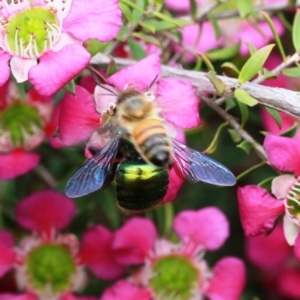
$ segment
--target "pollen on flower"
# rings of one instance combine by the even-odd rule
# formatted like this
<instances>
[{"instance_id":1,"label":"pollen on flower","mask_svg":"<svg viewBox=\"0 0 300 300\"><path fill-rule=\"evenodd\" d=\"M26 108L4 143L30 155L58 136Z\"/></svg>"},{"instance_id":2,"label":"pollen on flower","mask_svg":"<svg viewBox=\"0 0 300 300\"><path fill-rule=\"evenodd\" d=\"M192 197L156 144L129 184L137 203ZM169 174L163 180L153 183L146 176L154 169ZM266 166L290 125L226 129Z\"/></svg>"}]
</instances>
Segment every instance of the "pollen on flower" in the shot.
<instances>
[{"instance_id":1,"label":"pollen on flower","mask_svg":"<svg viewBox=\"0 0 300 300\"><path fill-rule=\"evenodd\" d=\"M287 210L292 220L298 225L300 225L300 185L299 178L297 178L297 180L288 192L288 194L285 201Z\"/></svg>"},{"instance_id":2,"label":"pollen on flower","mask_svg":"<svg viewBox=\"0 0 300 300\"><path fill-rule=\"evenodd\" d=\"M3 43L4 43L3 47L11 54L20 56L24 58L38 58L47 50L51 48L56 43L60 36L61 32L59 21L56 15L57 11L57 8L53 7L49 9L41 7L33 7L24 10L12 16L8 19L0 19L1 29L4 35Z\"/></svg>"}]
</instances>

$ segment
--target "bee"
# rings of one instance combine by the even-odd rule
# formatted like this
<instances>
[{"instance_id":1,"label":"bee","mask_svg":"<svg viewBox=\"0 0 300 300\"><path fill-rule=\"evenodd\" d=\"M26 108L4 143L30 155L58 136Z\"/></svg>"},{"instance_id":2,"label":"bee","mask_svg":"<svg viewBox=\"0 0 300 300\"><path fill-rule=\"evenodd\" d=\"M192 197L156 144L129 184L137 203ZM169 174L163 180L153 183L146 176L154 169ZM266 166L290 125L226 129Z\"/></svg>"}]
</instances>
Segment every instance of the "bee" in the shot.
<instances>
[{"instance_id":1,"label":"bee","mask_svg":"<svg viewBox=\"0 0 300 300\"><path fill-rule=\"evenodd\" d=\"M119 126L126 132L127 138L135 147L138 152L145 161L159 167L170 168L172 164L172 144L164 125L163 119L160 117L158 109L146 96L134 90L130 90L123 93L117 98L116 121Z\"/></svg>"},{"instance_id":2,"label":"bee","mask_svg":"<svg viewBox=\"0 0 300 300\"><path fill-rule=\"evenodd\" d=\"M116 181L116 193L117 203L122 211L134 213L146 211L154 207L161 202L167 192L169 169L173 166L178 175L190 182L195 183L200 181L214 185L231 186L236 183L235 177L230 170L215 160L189 147L170 137L165 129L164 120L160 115L158 109L153 101L145 95L133 90L130 90L119 94L112 120L114 130L110 141L78 170L68 181L65 190L66 195L71 198L79 197L93 192L104 187L115 177Z\"/></svg>"}]
</instances>

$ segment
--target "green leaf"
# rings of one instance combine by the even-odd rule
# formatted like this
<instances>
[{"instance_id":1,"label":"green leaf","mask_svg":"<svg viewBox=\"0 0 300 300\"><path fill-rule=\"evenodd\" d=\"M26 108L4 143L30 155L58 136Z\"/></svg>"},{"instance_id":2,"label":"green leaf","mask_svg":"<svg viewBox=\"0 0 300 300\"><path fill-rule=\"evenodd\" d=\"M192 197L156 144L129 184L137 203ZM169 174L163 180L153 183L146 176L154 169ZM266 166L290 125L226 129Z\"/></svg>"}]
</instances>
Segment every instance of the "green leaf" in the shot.
<instances>
[{"instance_id":1,"label":"green leaf","mask_svg":"<svg viewBox=\"0 0 300 300\"><path fill-rule=\"evenodd\" d=\"M196 1L194 0L189 0L190 4L190 15L191 15L193 20L195 20L197 13L197 6L198 8Z\"/></svg>"},{"instance_id":2,"label":"green leaf","mask_svg":"<svg viewBox=\"0 0 300 300\"><path fill-rule=\"evenodd\" d=\"M215 71L214 67L210 61L204 54L200 53L199 54L199 55L202 59L208 69L209 70L213 72L215 72Z\"/></svg>"},{"instance_id":3,"label":"green leaf","mask_svg":"<svg viewBox=\"0 0 300 300\"><path fill-rule=\"evenodd\" d=\"M229 59L236 55L238 53L240 46L240 44L239 43L232 46L226 47L219 49L207 52L206 51L206 56L211 60L224 60Z\"/></svg>"},{"instance_id":4,"label":"green leaf","mask_svg":"<svg viewBox=\"0 0 300 300\"><path fill-rule=\"evenodd\" d=\"M274 178L277 178L274 176L267 178L262 181L259 183L257 184L261 187L268 190L271 190L272 182Z\"/></svg>"},{"instance_id":5,"label":"green leaf","mask_svg":"<svg viewBox=\"0 0 300 300\"><path fill-rule=\"evenodd\" d=\"M125 17L129 22L133 23L132 17L132 13L128 6L125 4L120 2L119 5L120 3L120 8L122 12L123 16L125 16Z\"/></svg>"},{"instance_id":6,"label":"green leaf","mask_svg":"<svg viewBox=\"0 0 300 300\"><path fill-rule=\"evenodd\" d=\"M217 20L214 16L213 14L208 14L208 18L210 22L213 27L216 39L219 39L221 35L221 30Z\"/></svg>"},{"instance_id":7,"label":"green leaf","mask_svg":"<svg viewBox=\"0 0 300 300\"><path fill-rule=\"evenodd\" d=\"M247 106L241 102L239 101L237 101L241 114L241 127L243 128L247 121L249 116L249 111Z\"/></svg>"},{"instance_id":8,"label":"green leaf","mask_svg":"<svg viewBox=\"0 0 300 300\"><path fill-rule=\"evenodd\" d=\"M165 21L161 21L154 19L149 19L138 23L141 25L141 26L148 30L152 33L157 33L155 32L162 31L176 28L179 27L175 24Z\"/></svg>"},{"instance_id":9,"label":"green leaf","mask_svg":"<svg viewBox=\"0 0 300 300\"><path fill-rule=\"evenodd\" d=\"M136 23L140 20L144 13L146 6L146 0L136 0L135 2L136 4L139 8L139 10L135 9L133 9L132 16L132 23Z\"/></svg>"},{"instance_id":10,"label":"green leaf","mask_svg":"<svg viewBox=\"0 0 300 300\"><path fill-rule=\"evenodd\" d=\"M67 83L64 87L64 89L73 95L76 95L75 88L75 84L74 80L71 80L71 81Z\"/></svg>"},{"instance_id":11,"label":"green leaf","mask_svg":"<svg viewBox=\"0 0 300 300\"><path fill-rule=\"evenodd\" d=\"M224 128L228 126L228 122L224 122L226 123L221 124L218 128L213 139L211 143L205 151L202 152L204 153L210 154L213 153L217 148L218 144L220 135Z\"/></svg>"},{"instance_id":12,"label":"green leaf","mask_svg":"<svg viewBox=\"0 0 300 300\"><path fill-rule=\"evenodd\" d=\"M210 72L205 75L210 81L212 83L216 90L218 95L222 95L224 92L226 85L217 77L215 72L210 71Z\"/></svg>"},{"instance_id":13,"label":"green leaf","mask_svg":"<svg viewBox=\"0 0 300 300\"><path fill-rule=\"evenodd\" d=\"M95 39L89 39L85 41L85 46L87 50L91 55L92 56L96 55L98 53L103 51L103 50L106 46L106 44L102 43Z\"/></svg>"},{"instance_id":14,"label":"green leaf","mask_svg":"<svg viewBox=\"0 0 300 300\"><path fill-rule=\"evenodd\" d=\"M146 57L147 55L145 51L141 45L136 41L132 38L129 38L128 41L128 45L131 51L134 58L134 59L139 60L140 60Z\"/></svg>"},{"instance_id":15,"label":"green leaf","mask_svg":"<svg viewBox=\"0 0 300 300\"><path fill-rule=\"evenodd\" d=\"M229 62L226 62L222 64L221 67L224 68L228 68L232 70L236 73L239 74L240 72L238 69L233 63Z\"/></svg>"},{"instance_id":16,"label":"green leaf","mask_svg":"<svg viewBox=\"0 0 300 300\"><path fill-rule=\"evenodd\" d=\"M243 83L250 80L252 78L261 70L265 62L274 46L274 44L272 44L264 47L255 52L246 62L242 68L238 78L238 82L242 84Z\"/></svg>"},{"instance_id":17,"label":"green leaf","mask_svg":"<svg viewBox=\"0 0 300 300\"><path fill-rule=\"evenodd\" d=\"M299 78L300 76L300 67L290 67L292 68L287 68L282 71L283 74L289 77L294 77Z\"/></svg>"},{"instance_id":18,"label":"green leaf","mask_svg":"<svg viewBox=\"0 0 300 300\"><path fill-rule=\"evenodd\" d=\"M300 51L300 10L298 9L295 15L293 24L292 33L292 38L295 50L298 52Z\"/></svg>"},{"instance_id":19,"label":"green leaf","mask_svg":"<svg viewBox=\"0 0 300 300\"><path fill-rule=\"evenodd\" d=\"M127 5L129 7L133 8L141 13L145 12L137 5L132 1L128 0L120 0L120 4Z\"/></svg>"},{"instance_id":20,"label":"green leaf","mask_svg":"<svg viewBox=\"0 0 300 300\"><path fill-rule=\"evenodd\" d=\"M236 101L235 101L231 98L226 98L226 111L229 111L230 109L235 107L236 105Z\"/></svg>"},{"instance_id":21,"label":"green leaf","mask_svg":"<svg viewBox=\"0 0 300 300\"><path fill-rule=\"evenodd\" d=\"M265 108L273 118L274 120L281 129L282 123L281 117L279 113L276 109L274 109L269 107L265 107Z\"/></svg>"},{"instance_id":22,"label":"green leaf","mask_svg":"<svg viewBox=\"0 0 300 300\"><path fill-rule=\"evenodd\" d=\"M160 42L155 37L148 34L145 34L141 32L134 32L133 31L132 36L138 38L147 42L147 43L154 44L160 47Z\"/></svg>"},{"instance_id":23,"label":"green leaf","mask_svg":"<svg viewBox=\"0 0 300 300\"><path fill-rule=\"evenodd\" d=\"M110 58L110 61L107 68L106 73L106 78L112 75L118 71L118 68L116 63L114 59Z\"/></svg>"},{"instance_id":24,"label":"green leaf","mask_svg":"<svg viewBox=\"0 0 300 300\"><path fill-rule=\"evenodd\" d=\"M279 135L283 136L288 137L293 137L297 131L298 129L298 122L294 122L294 124L288 129Z\"/></svg>"},{"instance_id":25,"label":"green leaf","mask_svg":"<svg viewBox=\"0 0 300 300\"><path fill-rule=\"evenodd\" d=\"M241 142L241 143L237 145L237 147L243 150L244 150L248 155L253 147L253 144L251 142L247 141L245 141Z\"/></svg>"},{"instance_id":26,"label":"green leaf","mask_svg":"<svg viewBox=\"0 0 300 300\"><path fill-rule=\"evenodd\" d=\"M192 22L187 20L181 19L177 19L162 13L157 11L155 11L151 14L158 18L165 21L170 23L178 27L184 27L184 26L192 23Z\"/></svg>"},{"instance_id":27,"label":"green leaf","mask_svg":"<svg viewBox=\"0 0 300 300\"><path fill-rule=\"evenodd\" d=\"M286 59L286 55L282 44L280 38L274 25L272 20L268 14L262 11L260 12L266 20L272 32L277 45L283 59Z\"/></svg>"},{"instance_id":28,"label":"green leaf","mask_svg":"<svg viewBox=\"0 0 300 300\"><path fill-rule=\"evenodd\" d=\"M247 16L252 14L254 13L253 6L252 2L249 0L236 0L237 7L239 11L240 17L243 18L247 17Z\"/></svg>"},{"instance_id":29,"label":"green leaf","mask_svg":"<svg viewBox=\"0 0 300 300\"><path fill-rule=\"evenodd\" d=\"M242 139L240 135L237 131L238 130L232 129L228 129L228 131L233 141L233 142L237 143L241 141L241 139Z\"/></svg>"},{"instance_id":30,"label":"green leaf","mask_svg":"<svg viewBox=\"0 0 300 300\"><path fill-rule=\"evenodd\" d=\"M234 94L238 101L243 103L249 106L255 106L258 102L257 100L248 94L245 90L239 88L235 90Z\"/></svg>"}]
</instances>

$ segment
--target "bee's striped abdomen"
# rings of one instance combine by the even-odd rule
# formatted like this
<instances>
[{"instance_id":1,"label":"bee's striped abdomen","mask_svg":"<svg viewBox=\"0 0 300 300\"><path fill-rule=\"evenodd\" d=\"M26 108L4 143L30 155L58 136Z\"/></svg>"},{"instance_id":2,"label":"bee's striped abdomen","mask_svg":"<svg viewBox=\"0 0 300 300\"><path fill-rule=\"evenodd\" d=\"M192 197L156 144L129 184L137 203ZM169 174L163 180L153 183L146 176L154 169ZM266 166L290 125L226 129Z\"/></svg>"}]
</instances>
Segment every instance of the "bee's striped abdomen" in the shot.
<instances>
[{"instance_id":1,"label":"bee's striped abdomen","mask_svg":"<svg viewBox=\"0 0 300 300\"><path fill-rule=\"evenodd\" d=\"M162 122L157 119L144 119L136 125L132 134L135 142L138 147L143 158L155 165L161 167L170 167L172 163L172 150L170 141Z\"/></svg>"}]
</instances>

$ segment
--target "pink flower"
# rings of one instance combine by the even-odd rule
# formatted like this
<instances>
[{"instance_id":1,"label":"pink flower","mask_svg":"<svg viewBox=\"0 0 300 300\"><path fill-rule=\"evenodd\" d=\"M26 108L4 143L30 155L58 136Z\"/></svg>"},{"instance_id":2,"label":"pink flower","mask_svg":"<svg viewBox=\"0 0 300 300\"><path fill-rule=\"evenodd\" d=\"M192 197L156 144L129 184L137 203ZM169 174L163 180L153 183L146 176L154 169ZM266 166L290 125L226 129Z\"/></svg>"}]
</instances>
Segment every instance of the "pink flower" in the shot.
<instances>
[{"instance_id":1,"label":"pink flower","mask_svg":"<svg viewBox=\"0 0 300 300\"><path fill-rule=\"evenodd\" d=\"M45 128L51 119L53 104L50 98L41 97L35 90L30 90L26 95L25 99L22 99L15 85L12 81L7 81L4 85L0 86L1 99L0 100L0 122L1 126L0 133L0 179L5 180L9 180L26 173L34 168L38 165L40 158L38 154L30 152L42 143L46 136Z\"/></svg>"},{"instance_id":2,"label":"pink flower","mask_svg":"<svg viewBox=\"0 0 300 300\"><path fill-rule=\"evenodd\" d=\"M9 76L9 70L8 61L10 61L10 68L17 82L23 82L29 79L40 94L47 96L55 93L84 69L90 61L90 55L81 44L87 39L95 38L103 42L107 42L116 36L121 25L121 12L116 0L87 1L83 0L68 0L64 1L54 0L49 2L40 0L29 1L11 1L3 0L1 5L0 16L2 27L0 35L0 64L1 68L0 85L4 84Z\"/></svg>"},{"instance_id":3,"label":"pink flower","mask_svg":"<svg viewBox=\"0 0 300 300\"><path fill-rule=\"evenodd\" d=\"M284 233L288 243L291 245L295 245L294 249L296 257L300 260L300 242L299 237L300 225L298 209L300 204L298 198L299 192L300 158L300 141L296 139L272 135L270 134L265 138L264 145L270 162L274 167L280 171L290 172L294 173L297 177L293 175L281 175L272 180L272 195L266 190L258 186L248 186L238 189L238 200L241 219L246 236L255 236L266 233L274 227L274 223L278 217L284 213Z\"/></svg>"},{"instance_id":4,"label":"pink flower","mask_svg":"<svg viewBox=\"0 0 300 300\"><path fill-rule=\"evenodd\" d=\"M249 260L256 266L259 271L259 277L262 284L268 294L268 298L272 299L276 296L287 297L290 299L299 299L300 295L299 281L300 279L300 264L294 259L292 247L287 244L284 236L282 223L279 223L269 235L252 238L247 238L245 248Z\"/></svg>"},{"instance_id":5,"label":"pink flower","mask_svg":"<svg viewBox=\"0 0 300 300\"><path fill-rule=\"evenodd\" d=\"M129 67L123 69L108 78L106 87L113 92L111 93L100 86L96 86L94 94L94 98L87 90L80 86L76 86L76 96L67 93L63 99L60 110L59 123L60 138L65 145L70 145L75 144L90 138L87 147L86 155L91 158L91 153L87 150L90 148L100 149L109 141L111 137L104 134L100 135L98 131L106 120L110 118L112 109L116 106L117 98L118 93L133 87L150 99L156 102L162 116L166 121L166 127L170 136L178 138L180 141L184 141L184 136L180 127L187 128L194 127L200 125L200 119L198 111L200 103L190 82L183 80L171 78L156 80L149 89L149 86L155 78L160 78L161 72L160 60L158 54L153 54ZM172 169L169 175L169 189L163 201L163 203L173 200L183 181Z\"/></svg>"},{"instance_id":6,"label":"pink flower","mask_svg":"<svg viewBox=\"0 0 300 300\"><path fill-rule=\"evenodd\" d=\"M123 273L124 267L117 263L107 249L111 247L112 233L102 226L97 226L88 230L83 236L81 245L75 235L58 232L69 225L75 213L75 205L70 199L52 190L47 190L32 194L19 202L16 208L16 220L23 228L33 232L23 238L15 247L11 233L0 231L0 276L4 275L9 269L14 269L18 289L22 291L22 295L8 294L1 294L0 299L15 299L19 297L34 299L48 298L63 299L73 299L72 293L79 291L86 285L88 279L85 268L87 266L93 270L95 275L103 279L115 279Z\"/></svg>"},{"instance_id":7,"label":"pink flower","mask_svg":"<svg viewBox=\"0 0 300 300\"><path fill-rule=\"evenodd\" d=\"M128 266L133 265L140 266L127 281L118 282L104 292L100 300L122 299L122 291L129 294L126 299L133 299L137 292L145 294L139 299L195 299L200 300L206 296L210 299L224 299L228 300L239 299L245 285L245 267L242 261L236 258L228 257L221 259L211 270L203 258L205 250L216 250L223 245L229 234L229 224L223 213L218 208L208 207L198 211L186 211L179 214L174 220L173 227L180 240L179 244L163 239L158 239L156 230L153 223L149 220L135 217L128 221L123 227L116 231L112 245L116 260L121 264ZM198 229L201 223L201 230Z\"/></svg>"}]
</instances>

